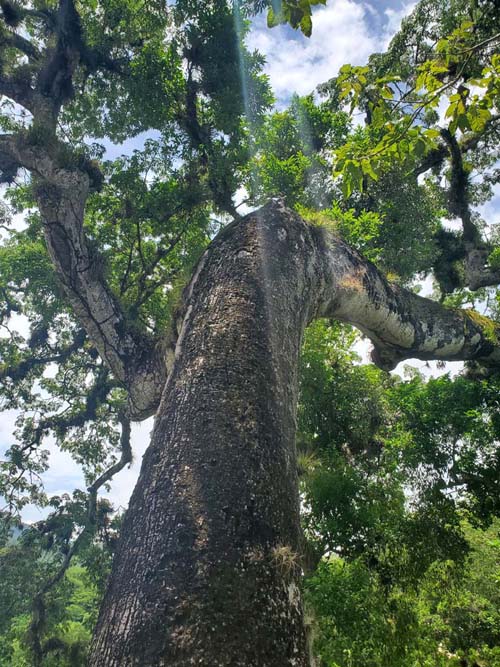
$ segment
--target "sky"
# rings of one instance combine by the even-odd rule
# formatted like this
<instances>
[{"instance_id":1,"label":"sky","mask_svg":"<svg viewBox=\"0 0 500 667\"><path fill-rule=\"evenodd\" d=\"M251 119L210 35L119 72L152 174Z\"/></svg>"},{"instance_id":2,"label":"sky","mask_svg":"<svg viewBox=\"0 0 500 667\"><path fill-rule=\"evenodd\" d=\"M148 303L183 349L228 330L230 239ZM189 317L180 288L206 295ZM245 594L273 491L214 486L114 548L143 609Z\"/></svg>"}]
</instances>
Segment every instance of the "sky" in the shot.
<instances>
[{"instance_id":1,"label":"sky","mask_svg":"<svg viewBox=\"0 0 500 667\"><path fill-rule=\"evenodd\" d=\"M276 95L278 107L284 106L293 93L305 94L311 92L319 84L334 77L344 63L363 64L371 53L384 50L399 26L402 18L410 12L415 3L402 0L391 0L366 2L359 0L328 0L327 7L317 7L313 14L313 36L308 39L288 27L280 26L271 30L267 28L264 15L255 19L247 41L251 49L257 49L267 57L265 69ZM149 442L149 434L152 427L152 419L133 426L132 439L134 458L132 465L117 475L108 496L115 506L125 508L139 472L142 456ZM51 495L69 492L76 488L84 488L83 480L78 466L67 453L59 451L52 441L47 440L47 447L50 451L50 469L44 476L46 492ZM0 415L0 455L12 442L12 434L16 417L15 411L8 411ZM108 157L113 158L139 147L143 140L137 138L119 146L109 146ZM43 518L44 513L31 506L24 511L24 519L29 522ZM490 205L489 213L498 213L497 205Z\"/></svg>"},{"instance_id":2,"label":"sky","mask_svg":"<svg viewBox=\"0 0 500 667\"><path fill-rule=\"evenodd\" d=\"M372 53L385 50L392 37L399 27L402 18L408 14L417 3L397 0L363 2L359 0L329 0L326 6L318 6L313 14L313 34L309 39L287 26L279 26L271 30L267 29L265 14L254 20L253 29L247 41L250 48L254 48L266 55L267 64L265 69L280 106L294 93L309 94L318 85L334 77L343 64L364 64Z\"/></svg>"},{"instance_id":3,"label":"sky","mask_svg":"<svg viewBox=\"0 0 500 667\"><path fill-rule=\"evenodd\" d=\"M366 2L359 0L327 0L327 5L313 8L313 34L309 39L288 26L279 26L272 29L267 28L265 12L252 21L252 29L247 39L247 44L250 50L256 49L266 56L267 63L265 69L276 97L278 107L283 107L295 92L300 95L311 93L318 84L326 82L335 75L343 64L364 64L372 53L385 50L392 37L399 28L402 18L410 13L416 2L407 0L373 0ZM107 158L113 159L142 146L146 135L140 135L120 145L107 144Z\"/></svg>"}]
</instances>

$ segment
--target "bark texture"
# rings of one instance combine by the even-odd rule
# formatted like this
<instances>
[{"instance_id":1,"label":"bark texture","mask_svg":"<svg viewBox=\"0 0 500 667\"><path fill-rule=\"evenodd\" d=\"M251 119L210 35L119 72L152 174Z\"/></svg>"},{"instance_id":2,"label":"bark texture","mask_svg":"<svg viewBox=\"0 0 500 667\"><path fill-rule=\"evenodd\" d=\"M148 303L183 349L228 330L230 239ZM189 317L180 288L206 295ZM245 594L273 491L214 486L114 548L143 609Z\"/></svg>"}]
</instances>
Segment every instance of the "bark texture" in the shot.
<instances>
[{"instance_id":1,"label":"bark texture","mask_svg":"<svg viewBox=\"0 0 500 667\"><path fill-rule=\"evenodd\" d=\"M496 365L500 364L500 328L498 324L470 310L448 309L433 301L387 281L378 269L341 240L325 232L322 238L323 247L317 248L325 264L324 274L327 286L320 305L320 313L352 324L368 336L374 345L372 356L374 362L381 368L392 370L401 361L409 358L448 360L480 360L485 364Z\"/></svg>"},{"instance_id":2,"label":"bark texture","mask_svg":"<svg viewBox=\"0 0 500 667\"><path fill-rule=\"evenodd\" d=\"M320 276L312 229L296 218L287 228L280 210L268 210L228 229L205 254L189 287L188 306L177 344L176 358L157 416L151 445L145 456L139 482L123 527L121 546L99 620L91 661L92 666L165 665L248 666L309 665L299 587L300 568L299 559L300 544L298 495L294 443L298 356L303 329L312 314Z\"/></svg>"},{"instance_id":3,"label":"bark texture","mask_svg":"<svg viewBox=\"0 0 500 667\"><path fill-rule=\"evenodd\" d=\"M168 372L171 357L168 353L173 346L175 337L172 331L160 341L136 331L106 281L103 264L97 249L93 248L84 231L84 212L89 192L96 187L95 178L90 163L72 164L61 145L54 136L47 145L39 146L30 142L26 136L5 135L0 135L0 160L10 159L15 167L29 169L36 182L35 192L42 219L48 251L63 288L78 320L116 378L129 391L129 417L141 421L156 412Z\"/></svg>"},{"instance_id":4,"label":"bark texture","mask_svg":"<svg viewBox=\"0 0 500 667\"><path fill-rule=\"evenodd\" d=\"M377 362L389 368L403 358L479 358L496 360L499 350L492 339L497 333L463 311L449 311L410 292L388 284L375 267L323 229L311 227L276 201L267 207L228 227L204 254L186 294L186 312L178 338L173 369L167 381L155 423L153 435L123 527L121 542L97 627L90 661L91 667L168 666L203 665L207 667L304 667L311 664L304 630L300 592L300 530L294 436L298 359L303 329L316 316L335 317L356 324L375 341Z\"/></svg>"}]
</instances>

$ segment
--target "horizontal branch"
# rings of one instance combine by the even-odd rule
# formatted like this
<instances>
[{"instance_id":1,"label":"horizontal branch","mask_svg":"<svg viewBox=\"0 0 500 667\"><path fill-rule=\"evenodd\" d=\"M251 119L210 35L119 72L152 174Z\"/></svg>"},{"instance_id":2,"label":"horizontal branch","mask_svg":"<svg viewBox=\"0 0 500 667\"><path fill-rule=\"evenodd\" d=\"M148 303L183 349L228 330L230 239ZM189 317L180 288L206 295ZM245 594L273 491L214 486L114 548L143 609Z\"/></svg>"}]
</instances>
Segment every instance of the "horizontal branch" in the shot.
<instances>
[{"instance_id":1,"label":"horizontal branch","mask_svg":"<svg viewBox=\"0 0 500 667\"><path fill-rule=\"evenodd\" d=\"M81 330L76 333L72 342L68 345L62 347L51 354L47 354L42 356L30 356L23 359L16 364L10 366L4 365L0 366L0 380L7 377L17 381L24 379L32 369L52 363L61 363L68 359L73 354L80 349L85 341L86 336L84 331Z\"/></svg>"},{"instance_id":2,"label":"horizontal branch","mask_svg":"<svg viewBox=\"0 0 500 667\"><path fill-rule=\"evenodd\" d=\"M421 175L433 168L442 165L445 159L450 156L449 146L444 142L439 144L436 148L429 151L420 164L415 168L413 172L415 176ZM494 114L485 122L485 126L482 132L472 133L468 133L461 141L457 142L462 153L465 153L476 148L481 140L486 138L485 131L494 128L500 119L500 114ZM441 133L448 130L440 129Z\"/></svg>"},{"instance_id":3,"label":"horizontal branch","mask_svg":"<svg viewBox=\"0 0 500 667\"><path fill-rule=\"evenodd\" d=\"M2 40L4 44L20 51L29 58L35 60L40 60L41 54L36 45L21 35L14 32L10 32L2 36Z\"/></svg>"},{"instance_id":4,"label":"horizontal branch","mask_svg":"<svg viewBox=\"0 0 500 667\"><path fill-rule=\"evenodd\" d=\"M33 114L35 110L34 97L34 93L29 84L11 78L2 74L0 77L0 95L8 98Z\"/></svg>"},{"instance_id":5,"label":"horizontal branch","mask_svg":"<svg viewBox=\"0 0 500 667\"><path fill-rule=\"evenodd\" d=\"M374 345L373 359L376 364L387 370L391 370L402 360L413 358L425 360L476 360L493 365L500 364L500 325L474 311L445 308L437 302L421 297L409 290L388 282L378 269L353 249L327 231L321 230L320 242L327 288L320 300L320 315L335 318L355 326L371 339Z\"/></svg>"}]
</instances>

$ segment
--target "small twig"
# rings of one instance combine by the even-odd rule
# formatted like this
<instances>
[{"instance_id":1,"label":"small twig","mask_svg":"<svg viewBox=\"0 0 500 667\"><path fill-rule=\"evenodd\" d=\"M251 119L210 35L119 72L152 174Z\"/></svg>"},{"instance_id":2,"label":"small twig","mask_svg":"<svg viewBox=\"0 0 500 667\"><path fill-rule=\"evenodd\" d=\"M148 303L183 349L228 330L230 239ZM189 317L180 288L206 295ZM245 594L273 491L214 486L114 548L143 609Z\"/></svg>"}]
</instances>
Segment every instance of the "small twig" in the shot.
<instances>
[{"instance_id":1,"label":"small twig","mask_svg":"<svg viewBox=\"0 0 500 667\"><path fill-rule=\"evenodd\" d=\"M458 54L467 53L473 51L475 51L484 46L496 40L500 39L500 31L494 35L470 47L463 49L454 53Z\"/></svg>"}]
</instances>

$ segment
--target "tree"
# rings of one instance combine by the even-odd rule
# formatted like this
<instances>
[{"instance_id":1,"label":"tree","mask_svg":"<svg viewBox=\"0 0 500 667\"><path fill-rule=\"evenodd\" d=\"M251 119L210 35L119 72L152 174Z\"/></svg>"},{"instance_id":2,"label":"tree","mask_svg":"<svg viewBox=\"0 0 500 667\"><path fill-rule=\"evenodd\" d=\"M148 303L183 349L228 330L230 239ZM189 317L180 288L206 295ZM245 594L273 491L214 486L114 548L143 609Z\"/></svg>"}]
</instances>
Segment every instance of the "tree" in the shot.
<instances>
[{"instance_id":1,"label":"tree","mask_svg":"<svg viewBox=\"0 0 500 667\"><path fill-rule=\"evenodd\" d=\"M6 465L6 496L13 507L39 491L35 476L47 465L40 443L49 429L85 463L89 490L70 522L62 502L59 559L54 581L61 581L76 547L95 536L98 524L97 490L130 460L130 421L155 415L155 428L123 526L91 651L91 665L307 665L309 661L300 590L302 542L294 439L299 351L305 326L323 316L353 324L374 342L374 361L385 370L408 358L471 360L493 368L500 355L497 323L470 310L443 307L394 282L324 224L309 224L277 198L241 220L232 199L241 177L258 178L259 158L254 145L272 98L261 72L262 58L244 49L245 23L237 6L233 11L226 2L180 1L166 11L163 2L61 2L3 3L1 94L7 99L0 145L2 181L15 184L20 170L30 173L28 184L14 188L11 196L15 205L36 210L24 231L12 233L3 257L4 318L22 310L31 319L30 337L2 340L6 404L30 410L20 427L20 439ZM108 164L87 137L121 140L153 129L159 135L129 159ZM281 17L308 32L310 4L287 2ZM331 136L321 130L328 117L305 100L295 115L316 113L317 151ZM37 612L30 624L35 665L44 662ZM212 211L234 218L212 241ZM55 378L43 373L49 364L58 365ZM443 158L455 155L452 137ZM254 187L259 197L273 189ZM189 275L185 290L179 295L185 273ZM43 609L43 588L35 598ZM487 269L483 252L478 270ZM36 258L38 270L26 269Z\"/></svg>"},{"instance_id":2,"label":"tree","mask_svg":"<svg viewBox=\"0 0 500 667\"><path fill-rule=\"evenodd\" d=\"M498 569L498 518L489 526L495 513L498 440L496 433L498 392L493 380L478 382L459 376L453 379L448 376L427 380L413 369L413 377L406 381L367 365L353 365L352 353L345 353L345 339L353 336L343 325L330 326L319 320L307 332L302 356L298 428L299 466L305 531L308 540L307 575L305 579L306 616L314 639L314 654L322 667L366 667L432 665L482 664L495 667L498 643L494 585Z\"/></svg>"},{"instance_id":3,"label":"tree","mask_svg":"<svg viewBox=\"0 0 500 667\"><path fill-rule=\"evenodd\" d=\"M498 665L498 615L494 582L498 572L498 526L485 533L466 528L469 537L473 539L473 549L462 566L452 561L434 562L417 589L403 591L396 586L388 589L378 574L359 558L352 562L336 559L323 562L307 585L307 595L315 604L318 630L317 645L322 665L380 666L388 663L402 667L416 664L445 667L480 664ZM478 570L482 584L477 588Z\"/></svg>"}]
</instances>

